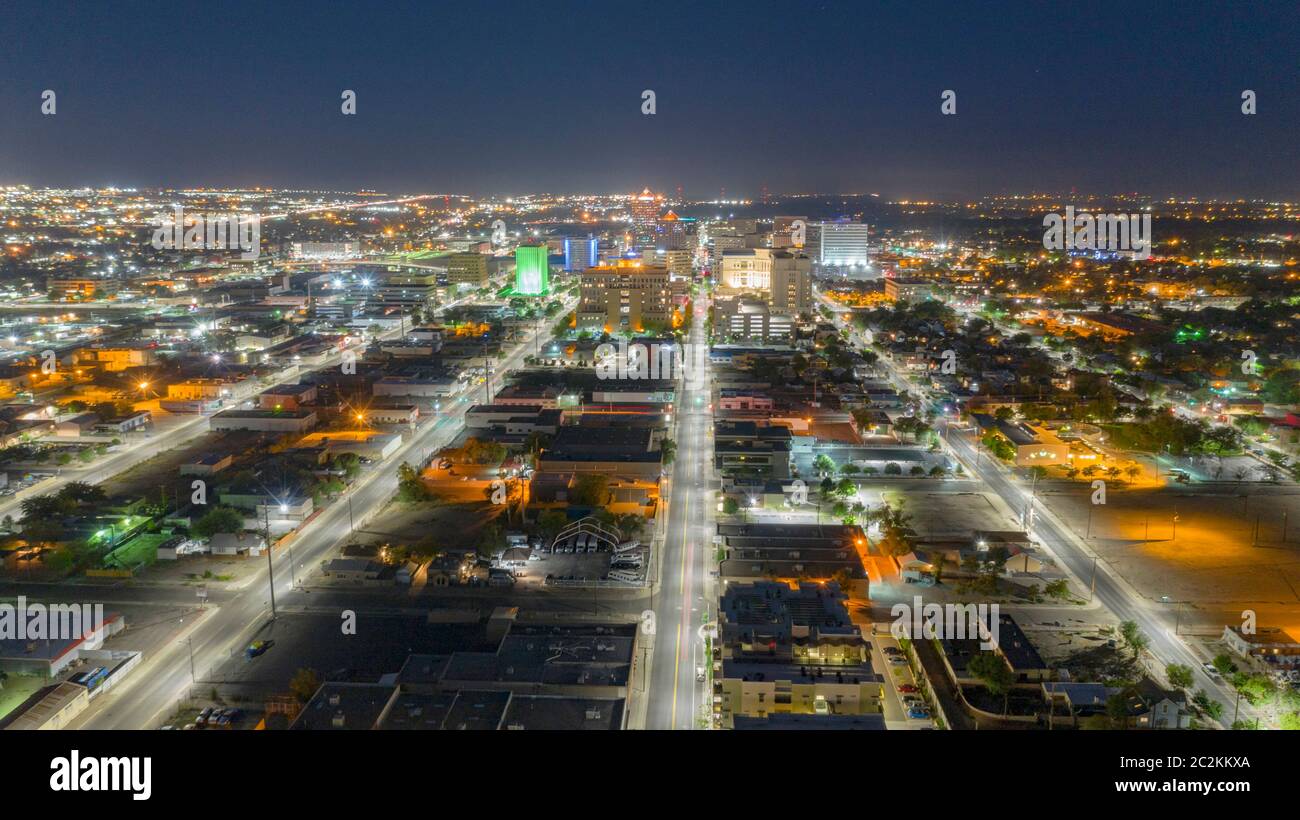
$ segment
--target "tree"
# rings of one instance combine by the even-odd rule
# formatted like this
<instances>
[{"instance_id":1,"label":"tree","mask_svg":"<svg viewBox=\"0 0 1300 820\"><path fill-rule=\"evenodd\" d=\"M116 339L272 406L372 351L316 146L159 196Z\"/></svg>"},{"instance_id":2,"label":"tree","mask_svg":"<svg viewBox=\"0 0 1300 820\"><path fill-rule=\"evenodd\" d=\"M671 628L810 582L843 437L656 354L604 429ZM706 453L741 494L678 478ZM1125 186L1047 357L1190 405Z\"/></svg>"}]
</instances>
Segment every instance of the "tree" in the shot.
<instances>
[{"instance_id":1,"label":"tree","mask_svg":"<svg viewBox=\"0 0 1300 820\"><path fill-rule=\"evenodd\" d=\"M1166 676L1170 684L1176 688L1182 690L1187 690L1191 688L1194 681L1192 669L1188 666L1174 663L1170 663L1166 665Z\"/></svg>"},{"instance_id":2,"label":"tree","mask_svg":"<svg viewBox=\"0 0 1300 820\"><path fill-rule=\"evenodd\" d=\"M1044 591L1047 596L1057 599L1065 599L1069 594L1069 588L1067 579L1058 579L1047 583L1045 586Z\"/></svg>"},{"instance_id":3,"label":"tree","mask_svg":"<svg viewBox=\"0 0 1300 820\"><path fill-rule=\"evenodd\" d=\"M619 531L625 536L639 536L645 531L646 525L646 520L644 516L636 513L629 513L617 517L616 524Z\"/></svg>"},{"instance_id":4,"label":"tree","mask_svg":"<svg viewBox=\"0 0 1300 820\"><path fill-rule=\"evenodd\" d=\"M237 533L243 530L244 518L240 512L230 507L218 506L210 510L194 523L191 533L199 537L209 539L217 533Z\"/></svg>"},{"instance_id":5,"label":"tree","mask_svg":"<svg viewBox=\"0 0 1300 820\"><path fill-rule=\"evenodd\" d=\"M660 446L661 457L663 466L668 466L672 464L675 458L676 448L676 443L671 439L661 439Z\"/></svg>"},{"instance_id":6,"label":"tree","mask_svg":"<svg viewBox=\"0 0 1300 820\"><path fill-rule=\"evenodd\" d=\"M300 703L307 703L321 686L321 680L319 674L315 670L307 668L299 668L289 682L289 690Z\"/></svg>"},{"instance_id":7,"label":"tree","mask_svg":"<svg viewBox=\"0 0 1300 820\"><path fill-rule=\"evenodd\" d=\"M84 482L69 482L59 491L58 496L74 505L90 505L102 503L106 500L106 494L101 487Z\"/></svg>"},{"instance_id":8,"label":"tree","mask_svg":"<svg viewBox=\"0 0 1300 820\"><path fill-rule=\"evenodd\" d=\"M507 454L506 448L502 444L492 441L484 441L471 437L466 441L462 451L467 462L478 464L498 464L503 461Z\"/></svg>"},{"instance_id":9,"label":"tree","mask_svg":"<svg viewBox=\"0 0 1300 820\"><path fill-rule=\"evenodd\" d=\"M25 525L31 522L60 519L66 516L67 510L64 500L57 495L51 495L37 496L23 500L20 505L23 516L23 521Z\"/></svg>"},{"instance_id":10,"label":"tree","mask_svg":"<svg viewBox=\"0 0 1300 820\"><path fill-rule=\"evenodd\" d=\"M944 553L936 553L933 562L934 570L933 577L936 585L942 584L942 580L945 567L950 561Z\"/></svg>"},{"instance_id":11,"label":"tree","mask_svg":"<svg viewBox=\"0 0 1300 820\"><path fill-rule=\"evenodd\" d=\"M1193 699L1193 703L1212 719L1217 721L1221 719L1223 714L1223 704L1213 699L1203 690L1198 690Z\"/></svg>"},{"instance_id":12,"label":"tree","mask_svg":"<svg viewBox=\"0 0 1300 820\"><path fill-rule=\"evenodd\" d=\"M1127 647L1132 650L1135 660L1149 645L1149 639L1141 630L1137 623L1132 620L1125 620L1120 625L1120 633Z\"/></svg>"},{"instance_id":13,"label":"tree","mask_svg":"<svg viewBox=\"0 0 1300 820\"><path fill-rule=\"evenodd\" d=\"M344 471L344 475L349 481L355 479L361 469L359 456L355 453L343 453L336 457L333 462L335 467Z\"/></svg>"},{"instance_id":14,"label":"tree","mask_svg":"<svg viewBox=\"0 0 1300 820\"><path fill-rule=\"evenodd\" d=\"M610 496L609 485L609 476L601 474L585 474L578 477L569 495L570 502L577 505L593 507L602 507L607 504Z\"/></svg>"},{"instance_id":15,"label":"tree","mask_svg":"<svg viewBox=\"0 0 1300 820\"><path fill-rule=\"evenodd\" d=\"M728 497L723 500L723 512L728 515L734 515L738 513L739 509L739 504L734 498Z\"/></svg>"},{"instance_id":16,"label":"tree","mask_svg":"<svg viewBox=\"0 0 1300 820\"><path fill-rule=\"evenodd\" d=\"M835 462L824 454L818 454L813 462L814 469L819 473L825 473L834 472L836 468Z\"/></svg>"},{"instance_id":17,"label":"tree","mask_svg":"<svg viewBox=\"0 0 1300 820\"><path fill-rule=\"evenodd\" d=\"M1129 724L1129 703L1133 693L1133 689L1129 688L1109 696L1106 702L1107 715L1113 727L1127 729Z\"/></svg>"},{"instance_id":18,"label":"tree","mask_svg":"<svg viewBox=\"0 0 1300 820\"><path fill-rule=\"evenodd\" d=\"M1238 671L1238 666L1227 653L1220 653L1212 660L1212 664L1217 672L1224 677L1229 677Z\"/></svg>"},{"instance_id":19,"label":"tree","mask_svg":"<svg viewBox=\"0 0 1300 820\"><path fill-rule=\"evenodd\" d=\"M967 664L967 671L979 679L989 693L995 697L1000 696L1004 697L1003 714L1006 714L1010 691L1014 683L1014 675L1004 660L994 652L982 651L970 659Z\"/></svg>"},{"instance_id":20,"label":"tree","mask_svg":"<svg viewBox=\"0 0 1300 820\"><path fill-rule=\"evenodd\" d=\"M398 500L405 502L417 502L427 500L429 496L428 488L420 478L419 473L411 464L405 462L398 467Z\"/></svg>"},{"instance_id":21,"label":"tree","mask_svg":"<svg viewBox=\"0 0 1300 820\"><path fill-rule=\"evenodd\" d=\"M545 510L540 513L537 522L538 531L548 543L568 524L567 516L558 510Z\"/></svg>"},{"instance_id":22,"label":"tree","mask_svg":"<svg viewBox=\"0 0 1300 820\"><path fill-rule=\"evenodd\" d=\"M886 475L900 475L903 473L900 465L894 462L888 462L883 470Z\"/></svg>"}]
</instances>

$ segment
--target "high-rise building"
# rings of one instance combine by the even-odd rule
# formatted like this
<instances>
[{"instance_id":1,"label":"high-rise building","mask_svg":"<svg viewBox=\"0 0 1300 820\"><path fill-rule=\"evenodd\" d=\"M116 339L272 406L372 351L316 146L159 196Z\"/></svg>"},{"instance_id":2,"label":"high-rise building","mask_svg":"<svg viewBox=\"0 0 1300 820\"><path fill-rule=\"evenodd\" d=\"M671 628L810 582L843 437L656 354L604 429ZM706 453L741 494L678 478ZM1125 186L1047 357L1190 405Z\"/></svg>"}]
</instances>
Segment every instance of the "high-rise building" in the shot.
<instances>
[{"instance_id":1,"label":"high-rise building","mask_svg":"<svg viewBox=\"0 0 1300 820\"><path fill-rule=\"evenodd\" d=\"M757 248L729 250L723 252L719 279L720 295L731 295L749 293L758 294L766 300L774 313L797 315L811 310L811 260L802 254L780 249Z\"/></svg>"},{"instance_id":2,"label":"high-rise building","mask_svg":"<svg viewBox=\"0 0 1300 820\"><path fill-rule=\"evenodd\" d=\"M632 229L632 246L643 254L657 246L659 227L659 213L663 197L651 193L648 188L632 198L631 207Z\"/></svg>"},{"instance_id":3,"label":"high-rise building","mask_svg":"<svg viewBox=\"0 0 1300 820\"><path fill-rule=\"evenodd\" d=\"M795 316L813 311L812 292L811 259L806 255L783 250L773 250L768 299L773 313Z\"/></svg>"},{"instance_id":4,"label":"high-rise building","mask_svg":"<svg viewBox=\"0 0 1300 820\"><path fill-rule=\"evenodd\" d=\"M449 255L446 259L448 267L448 282L453 286L462 286L477 289L485 286L489 283L488 258L485 254L475 253L457 253Z\"/></svg>"},{"instance_id":5,"label":"high-rise building","mask_svg":"<svg viewBox=\"0 0 1300 820\"><path fill-rule=\"evenodd\" d=\"M771 246L775 248L803 248L808 246L808 231L809 221L806 216L778 216L774 218Z\"/></svg>"},{"instance_id":6,"label":"high-rise building","mask_svg":"<svg viewBox=\"0 0 1300 820\"><path fill-rule=\"evenodd\" d=\"M697 243L696 228L696 220L688 217L679 217L674 211L670 210L659 221L658 227L661 240L659 246L664 250L680 250L693 249Z\"/></svg>"},{"instance_id":7,"label":"high-rise building","mask_svg":"<svg viewBox=\"0 0 1300 820\"><path fill-rule=\"evenodd\" d=\"M745 249L729 249L721 251L721 257L716 279L724 290L736 292L765 292L769 289L771 282L772 255L770 249L749 248Z\"/></svg>"},{"instance_id":8,"label":"high-rise building","mask_svg":"<svg viewBox=\"0 0 1300 820\"><path fill-rule=\"evenodd\" d=\"M565 261L564 267L566 271L581 271L598 264L599 256L599 240L594 237L570 237L564 239L564 246L563 250Z\"/></svg>"},{"instance_id":9,"label":"high-rise building","mask_svg":"<svg viewBox=\"0 0 1300 820\"><path fill-rule=\"evenodd\" d=\"M669 327L672 319L672 301L668 270L664 267L647 265L638 260L619 260L611 265L590 267L581 274L581 298L577 313L577 327L585 329L602 329L607 332L617 332L621 330L644 331L650 326Z\"/></svg>"},{"instance_id":10,"label":"high-rise building","mask_svg":"<svg viewBox=\"0 0 1300 820\"><path fill-rule=\"evenodd\" d=\"M420 271L390 273L381 282L367 291L367 302L372 308L412 310L427 308L438 302L442 295L439 291L436 274L432 272Z\"/></svg>"},{"instance_id":11,"label":"high-rise building","mask_svg":"<svg viewBox=\"0 0 1300 820\"><path fill-rule=\"evenodd\" d=\"M865 268L869 265L868 244L868 225L846 221L820 222L820 245L819 262L822 267L844 269Z\"/></svg>"},{"instance_id":12,"label":"high-rise building","mask_svg":"<svg viewBox=\"0 0 1300 820\"><path fill-rule=\"evenodd\" d=\"M693 263L695 252L691 250L681 249L669 249L662 254L662 259L670 274L676 278L690 278L693 274L694 267Z\"/></svg>"},{"instance_id":13,"label":"high-rise building","mask_svg":"<svg viewBox=\"0 0 1300 820\"><path fill-rule=\"evenodd\" d=\"M516 275L514 292L518 295L532 296L546 293L549 289L549 266L548 261L549 249L547 244L518 245L515 253Z\"/></svg>"}]
</instances>

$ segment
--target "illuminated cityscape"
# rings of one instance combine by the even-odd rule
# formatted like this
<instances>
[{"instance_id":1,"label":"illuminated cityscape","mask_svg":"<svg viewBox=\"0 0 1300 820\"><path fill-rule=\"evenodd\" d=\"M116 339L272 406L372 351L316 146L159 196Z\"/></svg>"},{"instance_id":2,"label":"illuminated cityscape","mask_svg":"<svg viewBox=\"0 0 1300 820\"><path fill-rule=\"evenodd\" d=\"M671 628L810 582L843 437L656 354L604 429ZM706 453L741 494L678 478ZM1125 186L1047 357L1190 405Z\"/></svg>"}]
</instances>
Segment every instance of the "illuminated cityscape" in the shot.
<instances>
[{"instance_id":1,"label":"illuminated cityscape","mask_svg":"<svg viewBox=\"0 0 1300 820\"><path fill-rule=\"evenodd\" d=\"M821 45L792 42L779 6L676 14L610 9L608 20L507 2L495 11L313 10L329 35L354 37L358 54L320 55L288 34L302 11L247 9L260 33L230 48L248 120L228 127L195 103L123 103L139 143L109 133L100 99L142 93L139 75L53 44L55 57L14 57L22 92L0 92L0 730L62 729L66 738L153 738L138 731L812 732L829 760L860 748L822 740L827 730L889 732L907 756L995 754L1017 763L1026 731L1091 793L1300 726L1300 197L1293 148L1299 91L1291 69L1176 64L1194 77L1146 112L1111 107L1089 91L1065 114L1031 97L989 101L1060 66L1100 65L1100 46L1081 44L1076 64L1048 25L1002 68L973 68L958 47L886 76L885 57L917 61L921 12L888 11L888 21L835 2L798 20ZM165 74L233 40L186 32L178 45L145 46L139 63ZM992 55L1015 51L998 21L955 16ZM1194 139L1169 124L1173 105L1221 104ZM160 771L210 739L142 741ZM852 84L833 56L870 29L886 55L844 57L860 70ZM1220 10L1169 36L1181 51L1208 48ZM1264 10L1244 27L1268 39L1297 25ZM67 25L144 40L98 14ZM800 79L779 50L818 51ZM63 20L29 8L34 36ZM284 747L304 767L332 752ZM624 66L584 62L616 45Z\"/></svg>"}]
</instances>

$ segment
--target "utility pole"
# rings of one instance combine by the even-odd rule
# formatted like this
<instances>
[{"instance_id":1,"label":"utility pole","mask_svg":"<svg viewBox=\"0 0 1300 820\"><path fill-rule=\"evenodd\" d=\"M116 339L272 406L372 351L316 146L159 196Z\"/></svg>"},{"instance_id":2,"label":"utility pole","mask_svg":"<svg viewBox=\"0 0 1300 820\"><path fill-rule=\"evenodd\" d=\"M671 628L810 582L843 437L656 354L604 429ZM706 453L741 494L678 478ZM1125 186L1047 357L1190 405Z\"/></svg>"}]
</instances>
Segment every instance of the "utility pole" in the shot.
<instances>
[{"instance_id":1,"label":"utility pole","mask_svg":"<svg viewBox=\"0 0 1300 820\"><path fill-rule=\"evenodd\" d=\"M270 603L272 611L272 620L276 619L276 609L274 587L271 533L269 527L269 506L263 503L264 522L266 542L265 546L267 555L268 565L268 578L270 586Z\"/></svg>"},{"instance_id":2,"label":"utility pole","mask_svg":"<svg viewBox=\"0 0 1300 820\"><path fill-rule=\"evenodd\" d=\"M1096 575L1098 557L1094 555L1093 560L1092 571L1090 583L1090 595L1089 602L1092 602L1095 595Z\"/></svg>"},{"instance_id":3,"label":"utility pole","mask_svg":"<svg viewBox=\"0 0 1300 820\"><path fill-rule=\"evenodd\" d=\"M196 683L196 676L195 672L193 651L192 644L192 636L186 638L189 650L189 658L190 664L192 685Z\"/></svg>"}]
</instances>

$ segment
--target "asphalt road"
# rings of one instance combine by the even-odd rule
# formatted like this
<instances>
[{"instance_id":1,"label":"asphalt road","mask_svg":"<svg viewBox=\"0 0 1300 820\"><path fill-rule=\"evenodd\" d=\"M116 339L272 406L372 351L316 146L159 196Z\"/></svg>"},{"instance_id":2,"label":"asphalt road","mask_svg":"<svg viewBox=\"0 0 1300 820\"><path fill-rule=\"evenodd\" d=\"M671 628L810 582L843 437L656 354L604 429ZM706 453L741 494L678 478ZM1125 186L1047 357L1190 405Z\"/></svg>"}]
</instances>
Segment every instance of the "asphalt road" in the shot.
<instances>
[{"instance_id":1,"label":"asphalt road","mask_svg":"<svg viewBox=\"0 0 1300 820\"><path fill-rule=\"evenodd\" d=\"M712 492L711 376L704 356L702 374L689 370L675 408L677 415L677 450L668 496L668 521L662 557L663 567L660 587L653 599L656 633L650 668L650 685L646 729L698 729L706 684L697 681L696 668L706 664L700 626L715 608L709 599L708 558L712 545L715 496ZM688 343L706 348L707 299L694 299L695 315Z\"/></svg>"}]
</instances>

